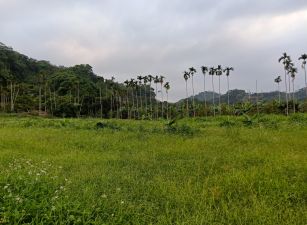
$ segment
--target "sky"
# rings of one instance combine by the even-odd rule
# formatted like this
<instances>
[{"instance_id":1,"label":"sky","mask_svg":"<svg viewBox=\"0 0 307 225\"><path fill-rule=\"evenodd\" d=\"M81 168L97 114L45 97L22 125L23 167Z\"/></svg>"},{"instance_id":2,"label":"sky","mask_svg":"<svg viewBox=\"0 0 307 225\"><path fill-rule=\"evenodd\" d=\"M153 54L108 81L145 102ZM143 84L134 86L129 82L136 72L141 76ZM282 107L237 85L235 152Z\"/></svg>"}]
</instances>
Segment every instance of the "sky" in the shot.
<instances>
[{"instance_id":1,"label":"sky","mask_svg":"<svg viewBox=\"0 0 307 225\"><path fill-rule=\"evenodd\" d=\"M203 77L200 66L232 66L235 70L230 76L230 89L241 89L255 93L256 79L259 91L270 91L278 89L273 79L279 75L283 77L283 66L277 61L284 51L290 54L299 70L296 81L296 88L304 88L304 74L297 59L302 54L307 52L307 0L260 0L256 1L246 0L149 0L16 0L0 0L0 42L12 47L17 51L36 59L49 61L56 65L72 66L78 64L90 64L96 74L109 79L112 75L119 82L141 75L163 75L170 84L169 101L175 101L185 97L185 83L183 77L183 72L193 65L199 72L195 75L195 94L203 91ZM226 77L221 77L221 90L224 94L227 90ZM207 75L206 82L206 90L211 90L211 80ZM189 81L189 94L191 94L191 81ZM215 87L218 81L215 77Z\"/></svg>"}]
</instances>

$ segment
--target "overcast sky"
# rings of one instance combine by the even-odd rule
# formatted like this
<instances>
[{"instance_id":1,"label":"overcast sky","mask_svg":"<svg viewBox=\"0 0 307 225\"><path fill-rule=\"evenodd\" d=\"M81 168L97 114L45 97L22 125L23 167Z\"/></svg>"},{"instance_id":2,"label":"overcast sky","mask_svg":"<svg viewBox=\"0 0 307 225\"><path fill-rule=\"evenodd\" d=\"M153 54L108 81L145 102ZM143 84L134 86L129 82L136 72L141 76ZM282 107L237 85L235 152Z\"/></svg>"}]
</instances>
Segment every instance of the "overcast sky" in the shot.
<instances>
[{"instance_id":1,"label":"overcast sky","mask_svg":"<svg viewBox=\"0 0 307 225\"><path fill-rule=\"evenodd\" d=\"M259 90L268 91L276 89L273 80L277 75L283 75L283 67L276 61L283 52L288 52L295 60L296 66L301 68L297 59L301 53L307 53L307 0L218 0L108 0L0 0L0 41L20 52L36 59L50 61L52 64L70 66L77 64L91 64L96 74L109 78L114 75L118 82L139 75L145 75L149 74L166 76L171 85L170 100L176 100L185 96L185 86L182 72L192 66L198 69L201 65L210 66L232 66L236 69L231 76L231 88L235 88L254 91L256 80L258 80ZM196 93L203 91L203 76L199 70L195 78ZM300 68L297 80L297 88L304 86L303 72ZM226 79L222 79L222 91L226 92ZM212 87L208 80L208 91Z\"/></svg>"}]
</instances>

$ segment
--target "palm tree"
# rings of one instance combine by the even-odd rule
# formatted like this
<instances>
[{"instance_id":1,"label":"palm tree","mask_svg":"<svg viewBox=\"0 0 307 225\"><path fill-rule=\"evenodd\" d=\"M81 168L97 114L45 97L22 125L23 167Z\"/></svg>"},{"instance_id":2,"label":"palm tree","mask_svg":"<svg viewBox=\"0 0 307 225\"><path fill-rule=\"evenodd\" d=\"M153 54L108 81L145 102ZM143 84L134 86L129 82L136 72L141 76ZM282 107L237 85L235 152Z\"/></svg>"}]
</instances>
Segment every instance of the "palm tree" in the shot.
<instances>
[{"instance_id":1,"label":"palm tree","mask_svg":"<svg viewBox=\"0 0 307 225\"><path fill-rule=\"evenodd\" d=\"M150 97L150 108L151 120L152 118L153 111L152 106L152 97L151 92L152 82L154 79L154 77L152 75L148 75L148 79L150 88L150 93L149 91Z\"/></svg>"},{"instance_id":2,"label":"palm tree","mask_svg":"<svg viewBox=\"0 0 307 225\"><path fill-rule=\"evenodd\" d=\"M124 83L126 87L126 100L127 112L127 116L130 120L131 118L130 112L129 101L129 89L130 83L127 79L125 82L124 80Z\"/></svg>"},{"instance_id":3,"label":"palm tree","mask_svg":"<svg viewBox=\"0 0 307 225\"><path fill-rule=\"evenodd\" d=\"M135 88L135 92L136 104L136 111L137 117L139 120L140 116L139 108L138 93L138 81L135 80L133 86Z\"/></svg>"},{"instance_id":4,"label":"palm tree","mask_svg":"<svg viewBox=\"0 0 307 225\"><path fill-rule=\"evenodd\" d=\"M290 57L289 56L289 60L285 62L285 67L287 71L288 75L288 86L289 100L291 100L291 74L289 72L293 67L294 65Z\"/></svg>"},{"instance_id":5,"label":"palm tree","mask_svg":"<svg viewBox=\"0 0 307 225\"><path fill-rule=\"evenodd\" d=\"M299 60L303 60L302 65L303 70L304 68L305 82L305 86L306 98L307 96L307 79L306 68L307 54L302 54L300 58L299 59Z\"/></svg>"},{"instance_id":6,"label":"palm tree","mask_svg":"<svg viewBox=\"0 0 307 225\"><path fill-rule=\"evenodd\" d=\"M167 106L166 104L167 112L167 121L169 119L169 115L168 104L168 93L170 89L170 87L169 82L166 82L164 86L165 90L166 88L167 102Z\"/></svg>"},{"instance_id":7,"label":"palm tree","mask_svg":"<svg viewBox=\"0 0 307 225\"><path fill-rule=\"evenodd\" d=\"M163 119L164 113L164 103L163 88L164 78L165 78L164 76L160 76L159 78L159 82L161 86L161 90L160 88L161 94L161 107L162 105L161 109L161 114Z\"/></svg>"},{"instance_id":8,"label":"palm tree","mask_svg":"<svg viewBox=\"0 0 307 225\"><path fill-rule=\"evenodd\" d=\"M134 79L131 79L129 83L129 87L131 87L132 93L131 92L132 102L132 107L130 115L133 111L134 119L136 119L135 103L134 95L134 91L135 83Z\"/></svg>"},{"instance_id":9,"label":"palm tree","mask_svg":"<svg viewBox=\"0 0 307 225\"><path fill-rule=\"evenodd\" d=\"M287 72L288 66L287 66L290 62L290 57L286 54L288 53L283 53L282 57L280 57L278 61L283 63L284 67L285 77L284 75L285 80L285 84L286 100L286 114L288 117L289 113L289 106L288 93L287 76Z\"/></svg>"},{"instance_id":10,"label":"palm tree","mask_svg":"<svg viewBox=\"0 0 307 225\"><path fill-rule=\"evenodd\" d=\"M114 96L113 98L114 92L115 79L112 75L110 82L111 90L111 118L113 118L113 110L114 106L113 102Z\"/></svg>"},{"instance_id":11,"label":"palm tree","mask_svg":"<svg viewBox=\"0 0 307 225\"><path fill-rule=\"evenodd\" d=\"M158 82L159 84L160 82L159 76L155 76L154 78L155 88L155 98L156 96L155 100L156 104L156 119L158 119L158 114L159 112L157 98L156 100L157 96L158 89L157 91L158 87L157 89Z\"/></svg>"},{"instance_id":12,"label":"palm tree","mask_svg":"<svg viewBox=\"0 0 307 225\"><path fill-rule=\"evenodd\" d=\"M209 70L209 75L213 76L212 77L212 87L213 101L213 112L215 118L215 93L214 82L215 68L213 67L212 66Z\"/></svg>"},{"instance_id":13,"label":"palm tree","mask_svg":"<svg viewBox=\"0 0 307 225\"><path fill-rule=\"evenodd\" d=\"M192 97L193 103L193 114L194 118L196 116L195 109L195 102L194 95L195 97L194 88L194 80L193 78L195 73L197 72L195 68L194 67L190 67L192 68L189 68L189 70L192 80L192 89L193 93Z\"/></svg>"},{"instance_id":14,"label":"palm tree","mask_svg":"<svg viewBox=\"0 0 307 225\"><path fill-rule=\"evenodd\" d=\"M201 69L204 76L204 102L205 110L207 106L206 91L206 80L205 82L206 78L205 80L206 74L208 72L209 68L204 66L202 66Z\"/></svg>"},{"instance_id":15,"label":"palm tree","mask_svg":"<svg viewBox=\"0 0 307 225\"><path fill-rule=\"evenodd\" d=\"M139 84L138 88L139 87L140 102L140 109L142 114L143 103L142 102L142 83L143 77L141 76L137 76L137 78L139 81L138 85Z\"/></svg>"},{"instance_id":16,"label":"palm tree","mask_svg":"<svg viewBox=\"0 0 307 225\"><path fill-rule=\"evenodd\" d=\"M293 98L292 96L293 100L293 107L294 113L296 112L295 103L295 87L294 83L296 74L297 72L297 68L291 67L288 72L292 79L292 83L293 93L292 92Z\"/></svg>"},{"instance_id":17,"label":"palm tree","mask_svg":"<svg viewBox=\"0 0 307 225\"><path fill-rule=\"evenodd\" d=\"M275 80L275 84L276 82L278 86L279 100L279 106L281 102L280 84L281 80L282 82L281 76L277 76L279 77L275 78L274 82Z\"/></svg>"},{"instance_id":18,"label":"palm tree","mask_svg":"<svg viewBox=\"0 0 307 225\"><path fill-rule=\"evenodd\" d=\"M184 75L183 76L186 83L186 113L189 118L189 104L188 91L187 82L190 77L190 73L186 71L184 71Z\"/></svg>"},{"instance_id":19,"label":"palm tree","mask_svg":"<svg viewBox=\"0 0 307 225\"><path fill-rule=\"evenodd\" d=\"M216 71L216 74L219 78L219 110L221 116L221 97L220 82L220 77L221 77L223 73L223 69L222 69L221 65L217 65L219 66L217 67L215 73Z\"/></svg>"},{"instance_id":20,"label":"palm tree","mask_svg":"<svg viewBox=\"0 0 307 225\"><path fill-rule=\"evenodd\" d=\"M143 78L144 86L144 90L145 94L144 92L145 102L145 111L147 117L147 107L148 109L147 104L147 84L149 80L148 81L148 76L144 76Z\"/></svg>"},{"instance_id":21,"label":"palm tree","mask_svg":"<svg viewBox=\"0 0 307 225\"><path fill-rule=\"evenodd\" d=\"M230 106L230 95L229 91L230 91L229 85L230 87L229 82L230 71L234 71L234 68L232 67L227 67L222 71L226 74L227 80L227 91L228 89L227 93L228 97L227 95L228 99L228 109Z\"/></svg>"}]
</instances>

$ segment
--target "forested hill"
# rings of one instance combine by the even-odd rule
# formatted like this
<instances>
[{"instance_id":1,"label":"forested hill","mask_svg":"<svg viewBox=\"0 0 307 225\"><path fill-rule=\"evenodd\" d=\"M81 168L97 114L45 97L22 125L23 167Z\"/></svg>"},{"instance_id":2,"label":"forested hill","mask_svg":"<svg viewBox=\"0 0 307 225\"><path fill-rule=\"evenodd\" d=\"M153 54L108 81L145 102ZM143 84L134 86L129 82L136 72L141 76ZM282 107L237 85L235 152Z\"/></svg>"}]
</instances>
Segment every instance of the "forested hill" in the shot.
<instances>
[{"instance_id":1,"label":"forested hill","mask_svg":"<svg viewBox=\"0 0 307 225\"><path fill-rule=\"evenodd\" d=\"M279 99L279 92L277 91L258 93L259 94L253 93L249 93L244 90L240 90L236 89L234 90L230 90L229 93L229 100L230 104L233 104L243 102L250 101L255 103L258 98L258 101L265 101L263 102L277 100ZM208 91L208 93L207 90L204 95L204 91L194 96L195 100L196 101L201 102L205 102L205 98L208 103L213 103L213 95L214 93L215 100L217 103L219 98L219 94ZM306 99L306 93L305 88L302 88L295 92L294 95L296 100L302 101ZM223 103L227 103L228 101L228 93L224 94L221 94L221 102ZM283 92L281 92L280 95L282 101L284 101L287 95ZM183 99L178 102L183 102L187 99ZM192 96L188 99L192 100ZM293 96L292 92L291 94L291 98Z\"/></svg>"},{"instance_id":2,"label":"forested hill","mask_svg":"<svg viewBox=\"0 0 307 225\"><path fill-rule=\"evenodd\" d=\"M128 112L119 112L119 107L125 104L129 107L129 97L134 99L137 94L142 96L147 95L152 89L136 82L131 82L124 84L116 82L113 78L108 80L94 74L91 65L78 65L71 67L56 66L46 61L39 61L28 57L15 51L0 42L0 111L5 112L33 112L37 111L41 114L50 114L58 116L94 116L113 117L115 113L127 116ZM154 93L151 93L152 98L154 99Z\"/></svg>"}]
</instances>

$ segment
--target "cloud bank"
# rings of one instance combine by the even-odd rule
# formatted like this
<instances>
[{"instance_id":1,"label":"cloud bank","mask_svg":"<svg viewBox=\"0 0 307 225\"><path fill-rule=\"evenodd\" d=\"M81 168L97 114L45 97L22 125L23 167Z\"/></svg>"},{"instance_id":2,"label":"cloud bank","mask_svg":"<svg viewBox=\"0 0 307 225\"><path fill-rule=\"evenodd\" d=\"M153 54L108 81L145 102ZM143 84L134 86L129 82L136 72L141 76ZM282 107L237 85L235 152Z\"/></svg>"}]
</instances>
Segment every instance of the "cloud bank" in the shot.
<instances>
[{"instance_id":1,"label":"cloud bank","mask_svg":"<svg viewBox=\"0 0 307 225\"><path fill-rule=\"evenodd\" d=\"M114 76L120 81L142 74L164 75L171 84L170 99L175 100L185 97L185 87L182 72L191 66L198 68L203 65L212 66L222 65L235 67L235 71L231 76L231 87L254 91L256 79L262 91L269 91L276 89L273 79L283 73L282 66L278 64L277 59L286 50L296 61L297 67L300 67L296 59L303 53L307 53L307 2L303 0L292 1L288 0L261 0L254 2L246 0L223 0L219 1L207 0L171 0L167 1L157 0L148 1L142 0L121 1L117 0L58 0L48 1L26 0L0 0L0 41L27 55L34 58L47 60L54 64L69 66L76 64L87 63L93 66L95 73L108 78ZM200 71L195 77L196 82L196 93L203 90L203 77ZM297 88L305 86L301 69L297 79ZM226 78L222 83L222 91L226 92ZM211 88L208 83L207 89Z\"/></svg>"}]
</instances>

